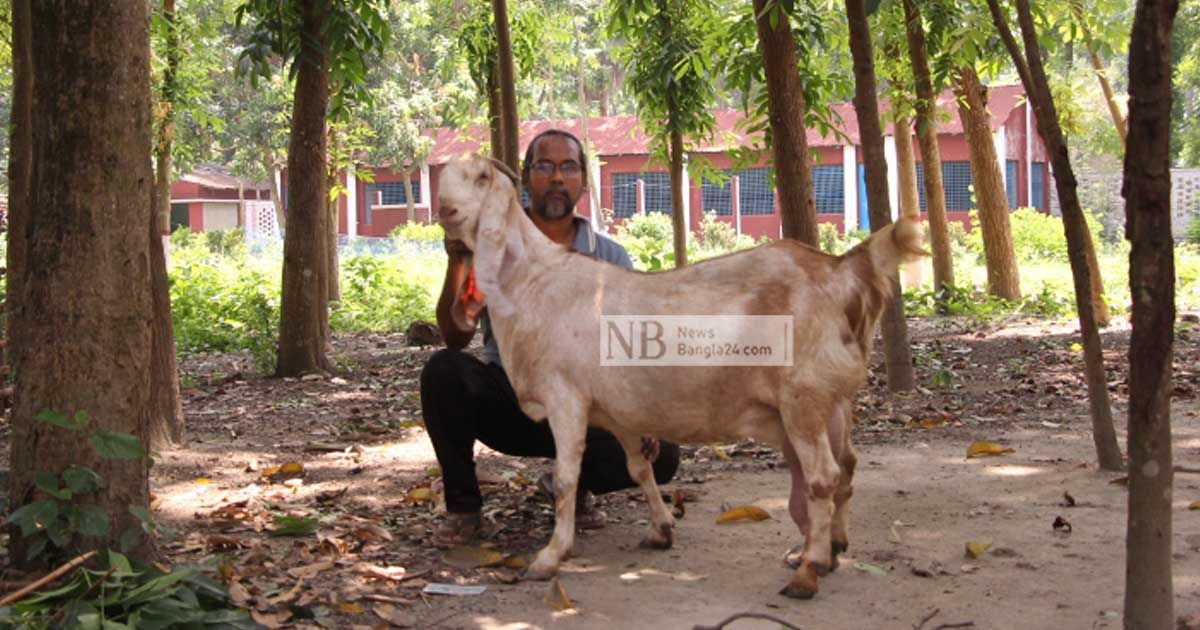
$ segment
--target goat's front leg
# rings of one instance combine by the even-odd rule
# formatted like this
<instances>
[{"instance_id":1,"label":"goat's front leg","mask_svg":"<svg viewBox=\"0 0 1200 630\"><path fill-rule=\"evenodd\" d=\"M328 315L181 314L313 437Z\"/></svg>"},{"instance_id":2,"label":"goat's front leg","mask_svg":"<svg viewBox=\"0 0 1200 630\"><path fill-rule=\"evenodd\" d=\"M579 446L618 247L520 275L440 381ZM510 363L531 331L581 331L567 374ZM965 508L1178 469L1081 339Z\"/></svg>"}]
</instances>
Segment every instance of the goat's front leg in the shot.
<instances>
[{"instance_id":1,"label":"goat's front leg","mask_svg":"<svg viewBox=\"0 0 1200 630\"><path fill-rule=\"evenodd\" d=\"M555 528L549 543L537 555L525 574L528 579L545 580L557 574L560 562L570 551L573 546L575 534L575 512L577 488L585 445L586 419L579 404L553 406L549 420L555 443L556 457L554 474L555 492Z\"/></svg>"},{"instance_id":2,"label":"goat's front leg","mask_svg":"<svg viewBox=\"0 0 1200 630\"><path fill-rule=\"evenodd\" d=\"M618 439L626 453L628 470L631 477L644 492L650 512L650 530L646 538L641 541L641 546L654 549L670 549L673 543L674 518L663 500L656 481L651 463L642 452L640 437L619 436Z\"/></svg>"},{"instance_id":3,"label":"goat's front leg","mask_svg":"<svg viewBox=\"0 0 1200 630\"><path fill-rule=\"evenodd\" d=\"M830 442L830 437L823 414L813 413L811 409L800 409L798 405L791 405L782 414L788 440L800 465L805 483L808 527L801 564L782 593L791 597L810 598L817 592L818 579L835 567L831 530L835 508L834 494L840 483L841 471Z\"/></svg>"}]
</instances>

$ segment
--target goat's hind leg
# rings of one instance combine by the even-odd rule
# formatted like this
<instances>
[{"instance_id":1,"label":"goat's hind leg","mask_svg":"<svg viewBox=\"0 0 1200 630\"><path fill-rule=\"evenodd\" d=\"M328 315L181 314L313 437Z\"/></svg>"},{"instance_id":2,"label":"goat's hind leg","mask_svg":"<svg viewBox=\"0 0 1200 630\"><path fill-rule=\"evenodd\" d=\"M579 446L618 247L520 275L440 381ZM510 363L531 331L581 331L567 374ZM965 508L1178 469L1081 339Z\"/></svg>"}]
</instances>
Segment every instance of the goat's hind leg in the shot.
<instances>
[{"instance_id":1,"label":"goat's hind leg","mask_svg":"<svg viewBox=\"0 0 1200 630\"><path fill-rule=\"evenodd\" d=\"M852 420L849 401L838 407L837 415L834 419L830 429L832 441L840 446L835 454L841 470L834 496L834 511L831 529L831 541L834 567L837 563L837 556L848 549L849 505L853 492L853 479L857 462L857 457L851 443Z\"/></svg>"},{"instance_id":2,"label":"goat's hind leg","mask_svg":"<svg viewBox=\"0 0 1200 630\"><path fill-rule=\"evenodd\" d=\"M617 436L626 454L629 474L644 492L650 513L650 529L648 535L639 543L643 547L657 549L670 549L673 544L673 530L675 523L674 518L663 500L655 478L652 466L642 453L640 437Z\"/></svg>"},{"instance_id":3,"label":"goat's hind leg","mask_svg":"<svg viewBox=\"0 0 1200 630\"><path fill-rule=\"evenodd\" d=\"M573 546L575 534L575 508L578 482L585 445L586 427L586 417L583 412L583 405L573 401L573 403L557 405L551 413L549 420L555 443L556 455L554 474L555 492L555 527L550 541L538 554L525 573L526 579L545 580L557 574L560 562L570 551Z\"/></svg>"},{"instance_id":4,"label":"goat's hind leg","mask_svg":"<svg viewBox=\"0 0 1200 630\"><path fill-rule=\"evenodd\" d=\"M788 584L781 592L787 596L806 599L812 597L818 590L818 578L826 574L833 568L832 527L834 512L834 495L840 480L840 469L832 449L825 419L818 414L799 410L798 405L782 411L784 426L790 443L804 472L809 530L806 536L802 561Z\"/></svg>"}]
</instances>

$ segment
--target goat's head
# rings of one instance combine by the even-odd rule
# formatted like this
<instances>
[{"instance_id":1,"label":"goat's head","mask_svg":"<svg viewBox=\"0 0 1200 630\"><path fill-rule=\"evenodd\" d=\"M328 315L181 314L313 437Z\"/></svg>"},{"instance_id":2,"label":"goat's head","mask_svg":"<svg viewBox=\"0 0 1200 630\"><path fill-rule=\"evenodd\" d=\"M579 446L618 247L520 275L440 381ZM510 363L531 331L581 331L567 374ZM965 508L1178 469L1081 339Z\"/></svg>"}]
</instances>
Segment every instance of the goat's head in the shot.
<instances>
[{"instance_id":1,"label":"goat's head","mask_svg":"<svg viewBox=\"0 0 1200 630\"><path fill-rule=\"evenodd\" d=\"M439 179L439 201L438 220L445 230L447 239L461 240L473 253L471 261L479 291L487 299L489 307L498 314L508 315L514 308L500 287L501 268L523 254L517 223L524 218L517 196L515 175L502 163L479 156L467 156L452 161L444 169ZM467 311L470 316L473 310L469 304ZM468 292L467 301L475 298Z\"/></svg>"}]
</instances>

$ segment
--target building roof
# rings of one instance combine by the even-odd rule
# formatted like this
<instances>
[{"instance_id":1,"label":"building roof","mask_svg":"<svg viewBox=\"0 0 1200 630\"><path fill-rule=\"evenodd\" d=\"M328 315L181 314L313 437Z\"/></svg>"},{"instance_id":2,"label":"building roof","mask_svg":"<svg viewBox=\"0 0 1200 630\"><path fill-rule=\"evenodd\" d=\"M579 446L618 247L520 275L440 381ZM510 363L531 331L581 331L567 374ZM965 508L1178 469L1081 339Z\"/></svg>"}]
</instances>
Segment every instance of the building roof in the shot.
<instances>
[{"instance_id":1,"label":"building roof","mask_svg":"<svg viewBox=\"0 0 1200 630\"><path fill-rule=\"evenodd\" d=\"M641 131L636 115L621 115L592 118L589 122L589 136L599 156L648 155L649 138ZM485 125L473 125L466 129L444 127L435 130L435 144L428 161L432 164L442 164L457 156L478 151L481 146L489 142L489 128ZM738 124L744 117L740 109L720 109L713 111L717 124L715 137L695 150L701 153L715 153L757 139L762 133L748 134L738 128ZM814 129L808 129L807 138L810 147L852 145L860 145L857 119L852 103L843 102L831 105L833 121L841 121L839 126L846 140L832 133L824 137ZM993 132L1004 124L1013 110L1024 102L1024 89L1019 85L996 85L989 88L989 107ZM520 146L524 148L532 138L546 129L561 128L582 138L582 127L578 119L522 121L520 125ZM938 109L951 115L940 122L939 134L955 135L963 133L953 93L948 90L939 95ZM885 101L881 103L881 110L886 111L889 104ZM883 133L893 135L890 123Z\"/></svg>"},{"instance_id":2,"label":"building roof","mask_svg":"<svg viewBox=\"0 0 1200 630\"><path fill-rule=\"evenodd\" d=\"M213 189L222 189L237 190L241 182L243 189L256 190L264 190L268 188L268 182L255 182L248 179L234 176L228 168L209 164L196 166L192 172L180 177L177 181L194 183Z\"/></svg>"}]
</instances>

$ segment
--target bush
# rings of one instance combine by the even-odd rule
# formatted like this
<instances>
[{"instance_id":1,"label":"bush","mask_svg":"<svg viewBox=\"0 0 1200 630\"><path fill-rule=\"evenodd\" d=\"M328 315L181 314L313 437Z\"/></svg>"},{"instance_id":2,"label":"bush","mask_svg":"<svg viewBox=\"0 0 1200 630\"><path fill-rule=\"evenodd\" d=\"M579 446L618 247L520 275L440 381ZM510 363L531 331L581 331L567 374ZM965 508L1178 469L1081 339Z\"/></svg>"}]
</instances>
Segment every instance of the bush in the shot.
<instances>
[{"instance_id":1,"label":"bush","mask_svg":"<svg viewBox=\"0 0 1200 630\"><path fill-rule=\"evenodd\" d=\"M670 216L664 213L648 213L643 215L636 215L625 220L618 229L616 239L628 252L636 268L645 271L657 271L675 267L675 258L673 247L673 230Z\"/></svg>"},{"instance_id":2,"label":"bush","mask_svg":"<svg viewBox=\"0 0 1200 630\"><path fill-rule=\"evenodd\" d=\"M396 257L353 256L342 261L342 301L331 314L330 323L334 330L350 332L402 330L415 320L432 320L434 316L432 295L425 287L409 280L404 271L403 259Z\"/></svg>"},{"instance_id":3,"label":"bush","mask_svg":"<svg viewBox=\"0 0 1200 630\"><path fill-rule=\"evenodd\" d=\"M1200 214L1197 214L1192 217L1185 231L1185 241L1194 245L1200 245Z\"/></svg>"},{"instance_id":4,"label":"bush","mask_svg":"<svg viewBox=\"0 0 1200 630\"><path fill-rule=\"evenodd\" d=\"M737 234L735 227L727 221L719 220L715 212L704 213L699 226L699 231L695 238L697 249L695 256L696 260L713 257L740 250L754 247L756 244L753 238L745 234ZM689 247L689 257L693 254Z\"/></svg>"},{"instance_id":5,"label":"bush","mask_svg":"<svg viewBox=\"0 0 1200 630\"><path fill-rule=\"evenodd\" d=\"M1034 208L1024 207L1016 210L1010 214L1010 223L1016 258L1021 262L1036 262L1045 261L1068 262L1065 234L1062 219L1039 211ZM972 230L965 235L965 242L969 250L977 255L980 262L984 259L983 236L974 210L971 214ZM1100 248L1102 227L1098 219L1091 213L1085 211L1086 220L1095 246Z\"/></svg>"},{"instance_id":6,"label":"bush","mask_svg":"<svg viewBox=\"0 0 1200 630\"><path fill-rule=\"evenodd\" d=\"M445 235L444 231L441 225L436 223L405 223L394 228L388 233L391 238L427 242L433 242L440 243L444 241Z\"/></svg>"}]
</instances>

